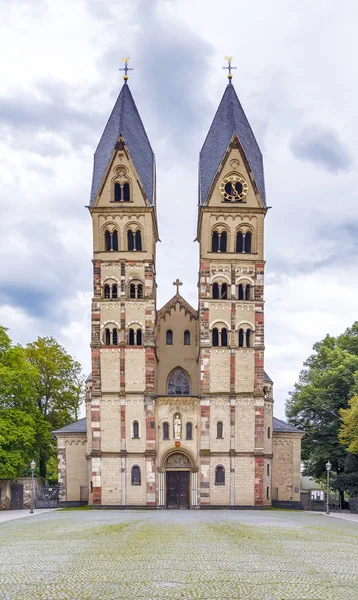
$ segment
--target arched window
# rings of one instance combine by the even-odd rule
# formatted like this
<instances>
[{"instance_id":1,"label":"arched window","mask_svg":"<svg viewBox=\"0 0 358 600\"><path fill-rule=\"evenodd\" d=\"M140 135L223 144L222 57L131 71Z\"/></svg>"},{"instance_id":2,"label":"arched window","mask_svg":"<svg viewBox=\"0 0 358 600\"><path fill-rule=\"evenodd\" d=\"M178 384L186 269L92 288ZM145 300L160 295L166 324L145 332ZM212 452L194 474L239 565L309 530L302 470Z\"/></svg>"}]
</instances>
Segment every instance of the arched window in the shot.
<instances>
[{"instance_id":1,"label":"arched window","mask_svg":"<svg viewBox=\"0 0 358 600\"><path fill-rule=\"evenodd\" d=\"M250 348L251 342L251 331L252 330L248 329L246 331L246 347L249 348Z\"/></svg>"},{"instance_id":2,"label":"arched window","mask_svg":"<svg viewBox=\"0 0 358 600\"><path fill-rule=\"evenodd\" d=\"M133 431L132 437L135 439L139 439L139 422L137 421L133 421L132 427Z\"/></svg>"},{"instance_id":3,"label":"arched window","mask_svg":"<svg viewBox=\"0 0 358 600\"><path fill-rule=\"evenodd\" d=\"M219 465L219 466L216 467L215 472L215 485L225 485L225 471L224 467Z\"/></svg>"},{"instance_id":4,"label":"arched window","mask_svg":"<svg viewBox=\"0 0 358 600\"><path fill-rule=\"evenodd\" d=\"M240 230L237 234L236 243L236 252L238 253L242 253L244 249L244 237L242 232Z\"/></svg>"},{"instance_id":5,"label":"arched window","mask_svg":"<svg viewBox=\"0 0 358 600\"><path fill-rule=\"evenodd\" d=\"M142 330L137 328L136 337L137 346L141 346L142 344Z\"/></svg>"},{"instance_id":6,"label":"arched window","mask_svg":"<svg viewBox=\"0 0 358 600\"><path fill-rule=\"evenodd\" d=\"M251 253L251 249L252 235L250 231L247 231L245 235L245 253Z\"/></svg>"},{"instance_id":7,"label":"arched window","mask_svg":"<svg viewBox=\"0 0 358 600\"><path fill-rule=\"evenodd\" d=\"M130 284L130 298L136 298L136 288L135 284Z\"/></svg>"},{"instance_id":8,"label":"arched window","mask_svg":"<svg viewBox=\"0 0 358 600\"><path fill-rule=\"evenodd\" d=\"M112 332L112 344L114 345L118 345L118 333L116 328L114 328Z\"/></svg>"},{"instance_id":9,"label":"arched window","mask_svg":"<svg viewBox=\"0 0 358 600\"><path fill-rule=\"evenodd\" d=\"M168 329L166 332L166 345L173 345L173 333L171 329Z\"/></svg>"},{"instance_id":10,"label":"arched window","mask_svg":"<svg viewBox=\"0 0 358 600\"><path fill-rule=\"evenodd\" d=\"M192 440L192 423L188 422L186 425L186 439L188 440Z\"/></svg>"},{"instance_id":11,"label":"arched window","mask_svg":"<svg viewBox=\"0 0 358 600\"><path fill-rule=\"evenodd\" d=\"M190 345L191 343L190 336L190 332L189 330L185 330L184 333L184 345Z\"/></svg>"},{"instance_id":12,"label":"arched window","mask_svg":"<svg viewBox=\"0 0 358 600\"><path fill-rule=\"evenodd\" d=\"M227 347L228 345L228 335L226 327L221 330L221 346L223 347Z\"/></svg>"},{"instance_id":13,"label":"arched window","mask_svg":"<svg viewBox=\"0 0 358 600\"><path fill-rule=\"evenodd\" d=\"M271 436L271 431L269 426L267 430L267 436L269 440Z\"/></svg>"},{"instance_id":14,"label":"arched window","mask_svg":"<svg viewBox=\"0 0 358 600\"><path fill-rule=\"evenodd\" d=\"M163 425L163 439L165 440L169 440L169 424L168 422L164 422Z\"/></svg>"},{"instance_id":15,"label":"arched window","mask_svg":"<svg viewBox=\"0 0 358 600\"><path fill-rule=\"evenodd\" d=\"M131 470L131 485L141 485L141 475L140 468L138 465L134 465Z\"/></svg>"},{"instance_id":16,"label":"arched window","mask_svg":"<svg viewBox=\"0 0 358 600\"><path fill-rule=\"evenodd\" d=\"M212 252L218 252L219 250L219 235L217 231L214 231L212 235Z\"/></svg>"},{"instance_id":17,"label":"arched window","mask_svg":"<svg viewBox=\"0 0 358 600\"><path fill-rule=\"evenodd\" d=\"M251 288L250 284L248 284L246 285L245 296L245 300L249 301L251 296Z\"/></svg>"},{"instance_id":18,"label":"arched window","mask_svg":"<svg viewBox=\"0 0 358 600\"><path fill-rule=\"evenodd\" d=\"M223 424L220 420L217 424L217 438L222 439L223 437Z\"/></svg>"},{"instance_id":19,"label":"arched window","mask_svg":"<svg viewBox=\"0 0 358 600\"><path fill-rule=\"evenodd\" d=\"M239 347L243 347L244 345L244 331L243 329L239 329Z\"/></svg>"},{"instance_id":20,"label":"arched window","mask_svg":"<svg viewBox=\"0 0 358 600\"><path fill-rule=\"evenodd\" d=\"M119 183L115 183L114 186L114 200L117 201L121 201L121 186Z\"/></svg>"},{"instance_id":21,"label":"arched window","mask_svg":"<svg viewBox=\"0 0 358 600\"><path fill-rule=\"evenodd\" d=\"M109 299L110 297L110 287L107 283L104 287L104 297L105 299Z\"/></svg>"},{"instance_id":22,"label":"arched window","mask_svg":"<svg viewBox=\"0 0 358 600\"><path fill-rule=\"evenodd\" d=\"M137 289L137 298L143 298L143 286L142 284L138 284Z\"/></svg>"},{"instance_id":23,"label":"arched window","mask_svg":"<svg viewBox=\"0 0 358 600\"><path fill-rule=\"evenodd\" d=\"M129 331L129 337L128 342L130 346L134 346L135 344L135 334L134 329L130 328Z\"/></svg>"},{"instance_id":24,"label":"arched window","mask_svg":"<svg viewBox=\"0 0 358 600\"><path fill-rule=\"evenodd\" d=\"M135 247L136 251L142 251L142 240L141 231L139 230L137 230L135 234Z\"/></svg>"},{"instance_id":25,"label":"arched window","mask_svg":"<svg viewBox=\"0 0 358 600\"><path fill-rule=\"evenodd\" d=\"M105 345L110 345L111 337L110 329L108 328L106 328L105 331Z\"/></svg>"},{"instance_id":26,"label":"arched window","mask_svg":"<svg viewBox=\"0 0 358 600\"><path fill-rule=\"evenodd\" d=\"M130 284L129 289L129 295L131 299L139 299L143 297L143 287L142 283L134 282Z\"/></svg>"},{"instance_id":27,"label":"arched window","mask_svg":"<svg viewBox=\"0 0 358 600\"><path fill-rule=\"evenodd\" d=\"M212 295L213 299L219 299L219 285L218 283L214 283L212 289Z\"/></svg>"},{"instance_id":28,"label":"arched window","mask_svg":"<svg viewBox=\"0 0 358 600\"><path fill-rule=\"evenodd\" d=\"M212 344L214 347L218 347L219 345L219 333L217 328L213 328L212 333Z\"/></svg>"},{"instance_id":29,"label":"arched window","mask_svg":"<svg viewBox=\"0 0 358 600\"><path fill-rule=\"evenodd\" d=\"M133 251L134 249L134 238L132 230L128 230L127 233L127 237L128 251Z\"/></svg>"},{"instance_id":30,"label":"arched window","mask_svg":"<svg viewBox=\"0 0 358 600\"><path fill-rule=\"evenodd\" d=\"M181 368L177 368L171 373L168 379L168 395L190 395L190 387L189 378L185 371Z\"/></svg>"},{"instance_id":31,"label":"arched window","mask_svg":"<svg viewBox=\"0 0 358 600\"><path fill-rule=\"evenodd\" d=\"M221 291L220 295L221 299L227 299L227 284L225 283L224 282L221 286Z\"/></svg>"},{"instance_id":32,"label":"arched window","mask_svg":"<svg viewBox=\"0 0 358 600\"><path fill-rule=\"evenodd\" d=\"M267 486L266 491L266 498L269 499L270 497L270 490L269 486Z\"/></svg>"},{"instance_id":33,"label":"arched window","mask_svg":"<svg viewBox=\"0 0 358 600\"><path fill-rule=\"evenodd\" d=\"M104 235L105 239L105 250L107 251L111 251L111 235L109 231L107 230L106 230Z\"/></svg>"},{"instance_id":34,"label":"arched window","mask_svg":"<svg viewBox=\"0 0 358 600\"><path fill-rule=\"evenodd\" d=\"M112 287L112 299L117 299L117 297L118 289L116 284L113 284Z\"/></svg>"},{"instance_id":35,"label":"arched window","mask_svg":"<svg viewBox=\"0 0 358 600\"><path fill-rule=\"evenodd\" d=\"M268 462L267 467L267 474L269 477L270 473L270 466Z\"/></svg>"},{"instance_id":36,"label":"arched window","mask_svg":"<svg viewBox=\"0 0 358 600\"><path fill-rule=\"evenodd\" d=\"M112 250L114 251L118 251L118 233L115 229L112 234Z\"/></svg>"},{"instance_id":37,"label":"arched window","mask_svg":"<svg viewBox=\"0 0 358 600\"><path fill-rule=\"evenodd\" d=\"M244 298L244 288L243 284L239 284L238 289L238 300L243 300Z\"/></svg>"},{"instance_id":38,"label":"arched window","mask_svg":"<svg viewBox=\"0 0 358 600\"><path fill-rule=\"evenodd\" d=\"M123 188L123 201L130 201L130 187L129 183L124 183Z\"/></svg>"}]
</instances>

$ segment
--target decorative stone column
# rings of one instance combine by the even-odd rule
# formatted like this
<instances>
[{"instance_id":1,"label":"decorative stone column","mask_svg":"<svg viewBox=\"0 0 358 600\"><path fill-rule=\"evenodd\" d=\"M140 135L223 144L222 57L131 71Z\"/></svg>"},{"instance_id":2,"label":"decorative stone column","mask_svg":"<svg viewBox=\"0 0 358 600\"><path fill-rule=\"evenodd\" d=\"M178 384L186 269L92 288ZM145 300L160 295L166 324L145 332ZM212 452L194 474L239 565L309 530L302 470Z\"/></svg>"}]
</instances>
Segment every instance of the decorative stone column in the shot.
<instances>
[{"instance_id":1,"label":"decorative stone column","mask_svg":"<svg viewBox=\"0 0 358 600\"><path fill-rule=\"evenodd\" d=\"M194 508L198 508L198 468L194 468L191 472L191 507Z\"/></svg>"},{"instance_id":2,"label":"decorative stone column","mask_svg":"<svg viewBox=\"0 0 358 600\"><path fill-rule=\"evenodd\" d=\"M162 467L157 469L158 473L158 502L157 507L160 508L165 508L165 492L164 485L165 471Z\"/></svg>"}]
</instances>

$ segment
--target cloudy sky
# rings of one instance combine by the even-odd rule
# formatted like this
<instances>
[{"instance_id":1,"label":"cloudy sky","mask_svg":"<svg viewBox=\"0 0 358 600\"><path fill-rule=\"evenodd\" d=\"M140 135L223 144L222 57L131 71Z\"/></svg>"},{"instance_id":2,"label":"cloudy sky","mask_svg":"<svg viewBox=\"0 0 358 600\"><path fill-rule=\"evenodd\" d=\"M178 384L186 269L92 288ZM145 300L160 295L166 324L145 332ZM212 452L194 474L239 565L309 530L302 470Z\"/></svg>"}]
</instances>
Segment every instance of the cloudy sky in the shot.
<instances>
[{"instance_id":1,"label":"cloudy sky","mask_svg":"<svg viewBox=\"0 0 358 600\"><path fill-rule=\"evenodd\" d=\"M41 335L54 335L81 362L86 373L90 370L91 227L88 209L94 151L122 84L120 68L122 56L131 56L130 86L156 156L159 227L158 261L159 307L175 292L171 282L178 276L184 282L182 293L191 304L197 305L198 247L192 242L196 235L198 154L225 88L224 54L234 55L234 84L264 155L268 204L273 207L266 216L266 370L275 381L276 415L283 418L285 399L314 343L328 333L339 334L357 318L358 275L357 150L358 129L357 110L358 71L356 67L358 6L354 0L335 1L255 0L167 0L0 0L0 48L2 59L0 83L0 324L9 328L12 339L23 344Z\"/></svg>"}]
</instances>

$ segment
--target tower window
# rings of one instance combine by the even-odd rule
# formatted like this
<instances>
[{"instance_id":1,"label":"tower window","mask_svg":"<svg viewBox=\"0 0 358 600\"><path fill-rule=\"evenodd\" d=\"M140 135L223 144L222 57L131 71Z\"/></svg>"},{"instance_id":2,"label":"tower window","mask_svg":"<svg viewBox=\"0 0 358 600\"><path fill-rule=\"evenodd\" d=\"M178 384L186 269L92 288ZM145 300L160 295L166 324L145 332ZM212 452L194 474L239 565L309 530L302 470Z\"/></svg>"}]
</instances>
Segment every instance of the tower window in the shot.
<instances>
[{"instance_id":1,"label":"tower window","mask_svg":"<svg viewBox=\"0 0 358 600\"><path fill-rule=\"evenodd\" d=\"M270 490L269 486L267 486L266 491L266 498L269 499L270 497Z\"/></svg>"},{"instance_id":2,"label":"tower window","mask_svg":"<svg viewBox=\"0 0 358 600\"><path fill-rule=\"evenodd\" d=\"M142 251L142 239L141 232L138 228L134 233L130 228L127 232L127 241L128 251Z\"/></svg>"},{"instance_id":3,"label":"tower window","mask_svg":"<svg viewBox=\"0 0 358 600\"><path fill-rule=\"evenodd\" d=\"M227 329L225 328L224 327L221 331L221 346L226 347L228 346L228 338Z\"/></svg>"},{"instance_id":4,"label":"tower window","mask_svg":"<svg viewBox=\"0 0 358 600\"><path fill-rule=\"evenodd\" d=\"M111 251L112 248L111 243L111 235L109 231L107 229L105 232L105 250L107 251Z\"/></svg>"},{"instance_id":5,"label":"tower window","mask_svg":"<svg viewBox=\"0 0 358 600\"><path fill-rule=\"evenodd\" d=\"M244 249L244 239L242 231L237 233L236 246L236 252L238 253L242 253Z\"/></svg>"},{"instance_id":6,"label":"tower window","mask_svg":"<svg viewBox=\"0 0 358 600\"><path fill-rule=\"evenodd\" d=\"M170 375L168 379L168 395L190 395L190 387L189 378L185 371L180 368L176 368Z\"/></svg>"},{"instance_id":7,"label":"tower window","mask_svg":"<svg viewBox=\"0 0 358 600\"><path fill-rule=\"evenodd\" d=\"M142 330L139 328L136 333L136 338L137 346L141 346L142 344Z\"/></svg>"},{"instance_id":8,"label":"tower window","mask_svg":"<svg viewBox=\"0 0 358 600\"><path fill-rule=\"evenodd\" d=\"M270 466L268 462L267 467L267 474L269 477L270 473Z\"/></svg>"},{"instance_id":9,"label":"tower window","mask_svg":"<svg viewBox=\"0 0 358 600\"><path fill-rule=\"evenodd\" d=\"M111 341L111 335L110 330L111 329L107 328L105 330L105 345L109 346Z\"/></svg>"},{"instance_id":10,"label":"tower window","mask_svg":"<svg viewBox=\"0 0 358 600\"><path fill-rule=\"evenodd\" d=\"M129 251L133 251L134 249L134 238L132 230L128 230L127 234L128 250Z\"/></svg>"},{"instance_id":11,"label":"tower window","mask_svg":"<svg viewBox=\"0 0 358 600\"><path fill-rule=\"evenodd\" d=\"M252 233L249 231L244 232L240 231L237 233L236 242L236 252L239 253L251 253L252 251Z\"/></svg>"},{"instance_id":12,"label":"tower window","mask_svg":"<svg viewBox=\"0 0 358 600\"><path fill-rule=\"evenodd\" d=\"M143 298L143 286L142 284L138 284L137 289L137 298Z\"/></svg>"},{"instance_id":13,"label":"tower window","mask_svg":"<svg viewBox=\"0 0 358 600\"><path fill-rule=\"evenodd\" d=\"M244 347L249 348L251 347L253 343L253 339L252 335L253 331L249 328L245 329L241 328L239 330L238 343L239 347L243 348Z\"/></svg>"},{"instance_id":14,"label":"tower window","mask_svg":"<svg viewBox=\"0 0 358 600\"><path fill-rule=\"evenodd\" d=\"M186 439L188 440L192 440L192 423L188 422L186 425Z\"/></svg>"},{"instance_id":15,"label":"tower window","mask_svg":"<svg viewBox=\"0 0 358 600\"><path fill-rule=\"evenodd\" d=\"M139 439L139 422L137 421L133 421L132 430L132 437L135 439Z\"/></svg>"},{"instance_id":16,"label":"tower window","mask_svg":"<svg viewBox=\"0 0 358 600\"><path fill-rule=\"evenodd\" d=\"M116 284L115 283L112 287L112 299L117 299L117 295L118 289Z\"/></svg>"},{"instance_id":17,"label":"tower window","mask_svg":"<svg viewBox=\"0 0 358 600\"><path fill-rule=\"evenodd\" d=\"M117 201L121 201L121 186L119 183L115 183L114 186L114 200Z\"/></svg>"},{"instance_id":18,"label":"tower window","mask_svg":"<svg viewBox=\"0 0 358 600\"><path fill-rule=\"evenodd\" d=\"M218 347L219 345L219 332L217 328L213 328L212 333L212 344L214 347Z\"/></svg>"},{"instance_id":19,"label":"tower window","mask_svg":"<svg viewBox=\"0 0 358 600\"><path fill-rule=\"evenodd\" d=\"M118 233L115 229L112 234L112 250L114 251L118 251Z\"/></svg>"},{"instance_id":20,"label":"tower window","mask_svg":"<svg viewBox=\"0 0 358 600\"><path fill-rule=\"evenodd\" d=\"M219 299L219 285L218 283L214 283L212 287L212 295L213 299Z\"/></svg>"},{"instance_id":21,"label":"tower window","mask_svg":"<svg viewBox=\"0 0 358 600\"><path fill-rule=\"evenodd\" d=\"M130 328L129 331L129 339L128 341L130 346L134 346L135 344L135 334L134 329Z\"/></svg>"},{"instance_id":22,"label":"tower window","mask_svg":"<svg viewBox=\"0 0 358 600\"><path fill-rule=\"evenodd\" d=\"M105 285L104 288L104 297L105 299L109 299L110 297L110 287L109 285Z\"/></svg>"},{"instance_id":23,"label":"tower window","mask_svg":"<svg viewBox=\"0 0 358 600\"><path fill-rule=\"evenodd\" d=\"M251 253L251 247L252 235L250 231L247 231L245 235L245 253Z\"/></svg>"},{"instance_id":24,"label":"tower window","mask_svg":"<svg viewBox=\"0 0 358 600\"><path fill-rule=\"evenodd\" d=\"M243 329L239 329L239 347L243 347L244 345L244 333Z\"/></svg>"},{"instance_id":25,"label":"tower window","mask_svg":"<svg viewBox=\"0 0 358 600\"><path fill-rule=\"evenodd\" d=\"M251 331L252 330L248 329L246 331L246 347L249 348L250 348L251 344Z\"/></svg>"},{"instance_id":26,"label":"tower window","mask_svg":"<svg viewBox=\"0 0 358 600\"><path fill-rule=\"evenodd\" d=\"M222 231L221 233L216 230L212 232L212 252L225 252L226 254L227 248L227 233L226 231Z\"/></svg>"},{"instance_id":27,"label":"tower window","mask_svg":"<svg viewBox=\"0 0 358 600\"><path fill-rule=\"evenodd\" d=\"M223 437L223 424L220 420L217 424L217 437L218 439L222 439Z\"/></svg>"},{"instance_id":28,"label":"tower window","mask_svg":"<svg viewBox=\"0 0 358 600\"><path fill-rule=\"evenodd\" d=\"M136 297L136 288L135 284L131 284L130 287L130 298L135 299Z\"/></svg>"},{"instance_id":29,"label":"tower window","mask_svg":"<svg viewBox=\"0 0 358 600\"><path fill-rule=\"evenodd\" d=\"M141 476L140 467L137 465L136 465L132 467L131 472L131 485L141 485Z\"/></svg>"},{"instance_id":30,"label":"tower window","mask_svg":"<svg viewBox=\"0 0 358 600\"><path fill-rule=\"evenodd\" d=\"M169 424L168 422L164 422L163 425L163 439L165 440L169 440Z\"/></svg>"},{"instance_id":31,"label":"tower window","mask_svg":"<svg viewBox=\"0 0 358 600\"><path fill-rule=\"evenodd\" d=\"M184 345L190 345L191 343L190 336L190 332L189 330L185 330L184 333Z\"/></svg>"},{"instance_id":32,"label":"tower window","mask_svg":"<svg viewBox=\"0 0 358 600\"><path fill-rule=\"evenodd\" d=\"M130 187L129 183L127 183L121 184L116 182L114 185L114 201L118 202L122 201L130 201Z\"/></svg>"},{"instance_id":33,"label":"tower window","mask_svg":"<svg viewBox=\"0 0 358 600\"><path fill-rule=\"evenodd\" d=\"M130 187L129 183L124 183L123 188L123 201L130 201Z\"/></svg>"},{"instance_id":34,"label":"tower window","mask_svg":"<svg viewBox=\"0 0 358 600\"><path fill-rule=\"evenodd\" d=\"M215 485L225 485L225 470L223 466L217 466L215 470Z\"/></svg>"},{"instance_id":35,"label":"tower window","mask_svg":"<svg viewBox=\"0 0 358 600\"><path fill-rule=\"evenodd\" d=\"M140 283L134 282L130 284L129 289L129 297L132 299L139 299L143 298L143 285Z\"/></svg>"},{"instance_id":36,"label":"tower window","mask_svg":"<svg viewBox=\"0 0 358 600\"><path fill-rule=\"evenodd\" d=\"M250 284L239 284L238 289L238 299L240 300L244 300L249 301L251 298L251 288Z\"/></svg>"},{"instance_id":37,"label":"tower window","mask_svg":"<svg viewBox=\"0 0 358 600\"><path fill-rule=\"evenodd\" d=\"M226 283L221 283L214 282L212 288L212 295L213 299L227 299L228 290L227 285Z\"/></svg>"},{"instance_id":38,"label":"tower window","mask_svg":"<svg viewBox=\"0 0 358 600\"><path fill-rule=\"evenodd\" d=\"M137 230L135 234L135 247L136 251L142 251L142 239L140 230Z\"/></svg>"},{"instance_id":39,"label":"tower window","mask_svg":"<svg viewBox=\"0 0 358 600\"><path fill-rule=\"evenodd\" d=\"M173 333L171 329L168 329L166 332L166 345L173 345Z\"/></svg>"},{"instance_id":40,"label":"tower window","mask_svg":"<svg viewBox=\"0 0 358 600\"><path fill-rule=\"evenodd\" d=\"M114 328L112 332L112 341L113 345L118 345L118 333L116 328Z\"/></svg>"},{"instance_id":41,"label":"tower window","mask_svg":"<svg viewBox=\"0 0 358 600\"><path fill-rule=\"evenodd\" d=\"M267 436L269 440L271 436L271 431L269 426L267 430Z\"/></svg>"}]
</instances>

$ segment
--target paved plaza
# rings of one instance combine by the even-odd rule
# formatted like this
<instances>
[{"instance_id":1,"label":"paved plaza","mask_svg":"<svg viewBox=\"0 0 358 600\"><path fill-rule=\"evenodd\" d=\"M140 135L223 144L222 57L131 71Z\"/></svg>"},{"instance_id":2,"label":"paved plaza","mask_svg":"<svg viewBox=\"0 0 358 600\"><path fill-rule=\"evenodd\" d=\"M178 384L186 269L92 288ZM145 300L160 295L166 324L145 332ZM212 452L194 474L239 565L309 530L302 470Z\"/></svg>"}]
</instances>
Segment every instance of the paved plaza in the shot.
<instances>
[{"instance_id":1,"label":"paved plaza","mask_svg":"<svg viewBox=\"0 0 358 600\"><path fill-rule=\"evenodd\" d=\"M49 600L182 599L232 599L275 600L358 599L358 522L298 512L280 511L234 511L226 510L192 511L89 510L85 511L60 511L32 515L25 518L0 523L0 600Z\"/></svg>"}]
</instances>

